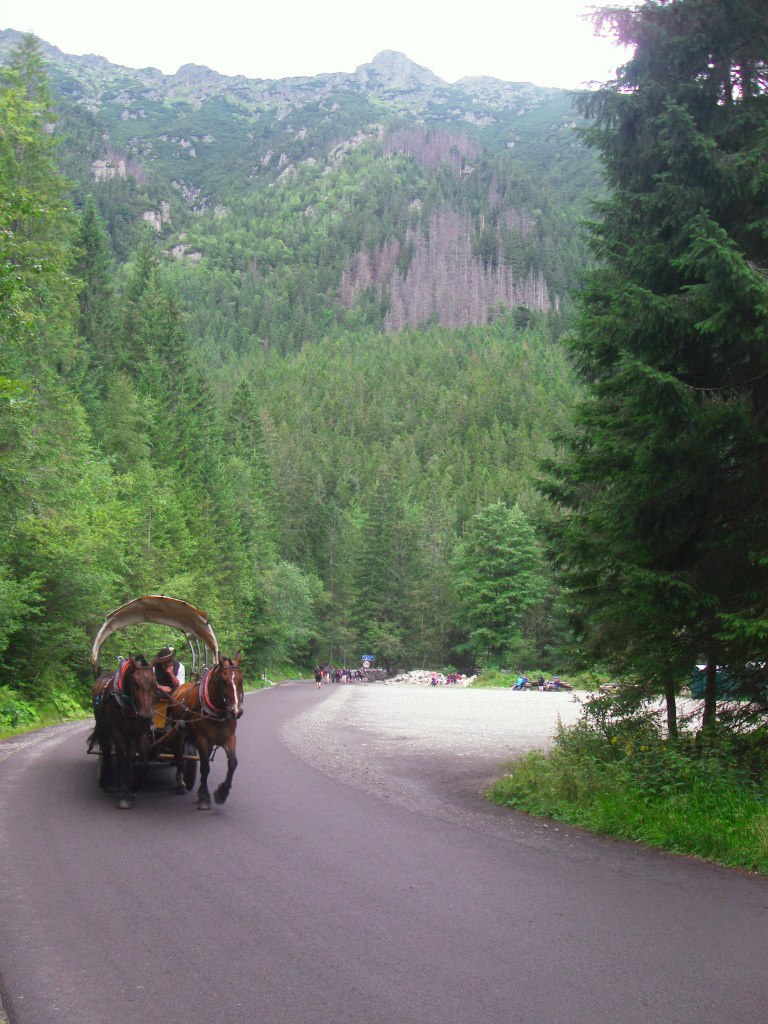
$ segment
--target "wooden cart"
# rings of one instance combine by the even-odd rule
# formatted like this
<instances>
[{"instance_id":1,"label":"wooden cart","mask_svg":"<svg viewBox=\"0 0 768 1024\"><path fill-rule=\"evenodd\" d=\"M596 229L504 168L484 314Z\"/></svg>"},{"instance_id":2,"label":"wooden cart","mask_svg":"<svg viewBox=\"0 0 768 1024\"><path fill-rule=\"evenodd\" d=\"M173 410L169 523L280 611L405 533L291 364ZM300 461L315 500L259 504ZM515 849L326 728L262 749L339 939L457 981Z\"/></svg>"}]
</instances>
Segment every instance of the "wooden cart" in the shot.
<instances>
[{"instance_id":1,"label":"wooden cart","mask_svg":"<svg viewBox=\"0 0 768 1024\"><path fill-rule=\"evenodd\" d=\"M149 623L168 627L182 632L190 652L189 679L198 679L205 670L218 662L218 642L205 612L184 601L163 595L145 595L120 606L110 612L100 628L93 643L91 659L97 676L104 671L99 663L103 644L114 633L134 625ZM150 763L168 765L175 764L175 756L170 748L181 726L169 721L169 700L159 700L155 708L150 751ZM196 777L198 756L193 742L184 741L184 779L187 789L193 789ZM95 744L87 753L102 757L99 747Z\"/></svg>"}]
</instances>

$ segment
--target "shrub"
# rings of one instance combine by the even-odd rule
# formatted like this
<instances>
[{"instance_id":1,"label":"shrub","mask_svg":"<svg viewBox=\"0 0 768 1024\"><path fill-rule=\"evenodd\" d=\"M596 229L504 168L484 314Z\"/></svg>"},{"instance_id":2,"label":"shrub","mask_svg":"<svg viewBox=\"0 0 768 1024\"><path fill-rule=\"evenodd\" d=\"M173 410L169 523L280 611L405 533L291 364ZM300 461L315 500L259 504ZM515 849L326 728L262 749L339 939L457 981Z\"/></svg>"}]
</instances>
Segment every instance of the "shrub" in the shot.
<instances>
[{"instance_id":1,"label":"shrub","mask_svg":"<svg viewBox=\"0 0 768 1024\"><path fill-rule=\"evenodd\" d=\"M471 686L477 687L498 688L508 688L514 684L516 676L508 672L503 672L499 669L483 669L475 679Z\"/></svg>"},{"instance_id":2,"label":"shrub","mask_svg":"<svg viewBox=\"0 0 768 1024\"><path fill-rule=\"evenodd\" d=\"M675 741L664 738L653 715L612 717L601 704L591 706L577 726L559 729L550 755L535 752L509 766L509 773L492 786L488 794L493 801L533 814L559 819L594 831L656 845L669 850L696 855L730 865L768 872L768 777L763 746L746 736L687 734Z\"/></svg>"},{"instance_id":3,"label":"shrub","mask_svg":"<svg viewBox=\"0 0 768 1024\"><path fill-rule=\"evenodd\" d=\"M0 686L0 730L5 731L27 728L35 725L39 720L37 711L33 705L20 697L8 685Z\"/></svg>"},{"instance_id":4,"label":"shrub","mask_svg":"<svg viewBox=\"0 0 768 1024\"><path fill-rule=\"evenodd\" d=\"M85 710L77 700L66 692L61 692L53 695L51 702L52 709L60 720L67 721L83 718Z\"/></svg>"}]
</instances>

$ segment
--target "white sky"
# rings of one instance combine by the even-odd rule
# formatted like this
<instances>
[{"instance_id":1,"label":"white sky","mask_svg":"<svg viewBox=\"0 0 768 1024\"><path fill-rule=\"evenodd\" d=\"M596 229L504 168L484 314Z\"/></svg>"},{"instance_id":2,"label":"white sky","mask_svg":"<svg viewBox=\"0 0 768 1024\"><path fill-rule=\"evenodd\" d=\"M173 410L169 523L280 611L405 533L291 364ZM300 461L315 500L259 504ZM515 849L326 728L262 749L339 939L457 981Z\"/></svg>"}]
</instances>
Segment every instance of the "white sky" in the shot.
<instances>
[{"instance_id":1,"label":"white sky","mask_svg":"<svg viewBox=\"0 0 768 1024\"><path fill-rule=\"evenodd\" d=\"M594 4L586 0L391 0L378 3L362 0L269 0L251 4L246 0L221 0L203 5L196 0L136 0L110 4L100 0L3 0L0 27L28 31L68 53L102 55L113 63L135 68L154 67L169 75L186 63L201 64L225 74L269 79L353 70L384 49L398 50L450 83L464 76L487 75L507 81L530 81L537 85L574 88L613 77L616 66L627 59L626 52L594 37L592 24L582 18ZM624 5L630 0L612 0L612 6Z\"/></svg>"}]
</instances>

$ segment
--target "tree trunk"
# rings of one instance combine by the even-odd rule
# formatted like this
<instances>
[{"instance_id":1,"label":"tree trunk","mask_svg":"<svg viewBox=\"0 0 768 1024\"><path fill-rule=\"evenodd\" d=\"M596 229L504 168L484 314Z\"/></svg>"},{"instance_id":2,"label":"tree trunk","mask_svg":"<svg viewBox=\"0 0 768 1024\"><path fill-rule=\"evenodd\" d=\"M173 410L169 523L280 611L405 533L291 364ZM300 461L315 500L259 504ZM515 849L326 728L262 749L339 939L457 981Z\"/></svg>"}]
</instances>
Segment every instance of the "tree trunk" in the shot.
<instances>
[{"instance_id":1,"label":"tree trunk","mask_svg":"<svg viewBox=\"0 0 768 1024\"><path fill-rule=\"evenodd\" d=\"M678 739L678 732L676 708L676 687L674 682L665 678L664 686L664 690L666 705L666 712L668 736L673 739Z\"/></svg>"},{"instance_id":2,"label":"tree trunk","mask_svg":"<svg viewBox=\"0 0 768 1024\"><path fill-rule=\"evenodd\" d=\"M709 656L707 660L706 671L706 677L704 697L704 705L702 721L702 729L709 729L714 727L716 720L717 690L717 671L716 660L713 656Z\"/></svg>"}]
</instances>

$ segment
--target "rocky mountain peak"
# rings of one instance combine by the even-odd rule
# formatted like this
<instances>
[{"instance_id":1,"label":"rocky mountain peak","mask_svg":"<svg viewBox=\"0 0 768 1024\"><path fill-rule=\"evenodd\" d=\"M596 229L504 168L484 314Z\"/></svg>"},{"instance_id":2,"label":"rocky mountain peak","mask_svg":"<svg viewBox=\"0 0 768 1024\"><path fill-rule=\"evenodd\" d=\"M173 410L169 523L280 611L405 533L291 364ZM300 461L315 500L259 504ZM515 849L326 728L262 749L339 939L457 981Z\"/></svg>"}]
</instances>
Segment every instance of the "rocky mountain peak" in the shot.
<instances>
[{"instance_id":1,"label":"rocky mountain peak","mask_svg":"<svg viewBox=\"0 0 768 1024\"><path fill-rule=\"evenodd\" d=\"M445 87L445 82L428 69L415 63L403 53L391 50L384 50L375 56L370 63L360 65L353 75L363 86L381 88L394 91L432 90Z\"/></svg>"},{"instance_id":2,"label":"rocky mountain peak","mask_svg":"<svg viewBox=\"0 0 768 1024\"><path fill-rule=\"evenodd\" d=\"M187 63L179 68L174 77L179 81L190 83L206 83L224 81L226 77L206 66L192 63Z\"/></svg>"}]
</instances>

